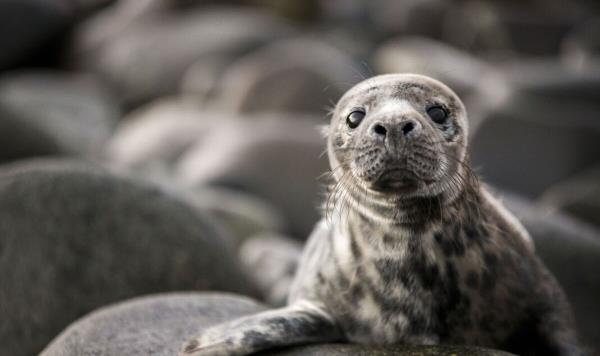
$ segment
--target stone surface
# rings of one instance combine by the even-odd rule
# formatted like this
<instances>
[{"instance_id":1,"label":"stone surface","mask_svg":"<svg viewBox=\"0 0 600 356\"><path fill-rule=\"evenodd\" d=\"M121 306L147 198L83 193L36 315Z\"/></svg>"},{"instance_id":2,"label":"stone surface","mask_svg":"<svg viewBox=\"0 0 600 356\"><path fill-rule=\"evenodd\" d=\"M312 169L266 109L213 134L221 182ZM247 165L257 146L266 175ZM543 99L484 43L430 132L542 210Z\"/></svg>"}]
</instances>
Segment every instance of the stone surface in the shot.
<instances>
[{"instance_id":1,"label":"stone surface","mask_svg":"<svg viewBox=\"0 0 600 356\"><path fill-rule=\"evenodd\" d=\"M106 145L104 156L106 162L115 169L131 171L150 178L163 179L171 176L173 166L184 152L191 147L194 143L207 135L211 127L217 122L229 119L220 113L203 111L195 104L175 98L169 98L156 101L142 107L127 115L118 125L114 134Z\"/></svg>"},{"instance_id":2,"label":"stone surface","mask_svg":"<svg viewBox=\"0 0 600 356\"><path fill-rule=\"evenodd\" d=\"M600 316L600 304L596 301L600 300L600 280L597 274L597 265L600 258L600 230L563 214L554 213L534 205L526 200L510 195L504 194L504 200L508 208L519 218L531 235L535 243L536 251L563 287L573 308L582 339L597 350L600 350L600 329L598 329L598 320Z\"/></svg>"},{"instance_id":3,"label":"stone surface","mask_svg":"<svg viewBox=\"0 0 600 356\"><path fill-rule=\"evenodd\" d=\"M497 103L484 115L483 121L473 138L471 148L474 166L480 168L487 181L503 188L514 191L531 198L539 197L544 190L578 172L597 163L600 152L600 121L595 120L600 109L599 92L600 86L600 71L579 73L569 71L556 62L544 62L534 61L521 63L505 70L507 86L503 96L500 90Z\"/></svg>"},{"instance_id":4,"label":"stone surface","mask_svg":"<svg viewBox=\"0 0 600 356\"><path fill-rule=\"evenodd\" d=\"M318 193L323 190L317 178L329 169L324 153L325 143L318 131L314 121L304 120L294 120L294 116L283 119L278 117L249 120L240 120L224 123L214 128L206 138L200 141L183 156L176 166L176 175L183 185L195 187L209 185L233 188L253 194L263 199L279 209L289 225L291 235L300 239L306 239L319 217L318 207L322 198Z\"/></svg>"},{"instance_id":5,"label":"stone surface","mask_svg":"<svg viewBox=\"0 0 600 356\"><path fill-rule=\"evenodd\" d=\"M254 294L254 288L238 265L231 241L211 218L160 189L124 178L116 177L90 165L71 161L34 161L4 166L0 174L0 305L1 312L0 337L3 353L17 356L37 353L64 327L78 317L108 303L144 294L178 290L218 290Z\"/></svg>"},{"instance_id":6,"label":"stone surface","mask_svg":"<svg viewBox=\"0 0 600 356\"><path fill-rule=\"evenodd\" d=\"M595 225L600 228L600 165L572 177L551 187L545 191L540 200L541 204L555 210L560 210L570 214L582 220Z\"/></svg>"},{"instance_id":7,"label":"stone surface","mask_svg":"<svg viewBox=\"0 0 600 356\"><path fill-rule=\"evenodd\" d=\"M43 356L59 356L76 355L81 356L102 355L127 356L140 355L169 356L176 355L185 341L194 337L203 329L211 325L264 310L263 306L247 298L224 294L210 293L173 293L132 299L96 310L73 323L48 345L42 353Z\"/></svg>"},{"instance_id":8,"label":"stone surface","mask_svg":"<svg viewBox=\"0 0 600 356\"><path fill-rule=\"evenodd\" d=\"M39 154L58 154L96 157L111 133L119 115L119 111L112 96L94 79L88 76L55 71L24 71L0 76L0 107L3 112L2 135L6 135L6 139L0 142L4 152L0 155L6 160L21 158ZM33 150L30 146L38 137L41 143L34 143L34 146L50 146L45 149ZM13 147L5 151L5 146Z\"/></svg>"},{"instance_id":9,"label":"stone surface","mask_svg":"<svg viewBox=\"0 0 600 356\"><path fill-rule=\"evenodd\" d=\"M286 236L269 233L263 233L248 239L244 242L239 251L240 260L257 286L261 291L264 299L271 305L280 306L285 305L292 282L295 276L299 261L301 256L303 245L297 241Z\"/></svg>"},{"instance_id":10,"label":"stone surface","mask_svg":"<svg viewBox=\"0 0 600 356\"><path fill-rule=\"evenodd\" d=\"M227 109L242 113L267 112L298 112L311 113L324 116L329 108L351 87L364 78L362 67L343 51L323 41L310 38L296 38L272 43L241 58L232 64L219 81L219 95L215 100L220 108Z\"/></svg>"},{"instance_id":11,"label":"stone surface","mask_svg":"<svg viewBox=\"0 0 600 356\"><path fill-rule=\"evenodd\" d=\"M262 199L247 193L237 190L214 187L205 186L201 187L196 187L182 193L190 204L211 214L226 227L233 238L237 248L248 238L256 234L281 231L286 231L286 226L285 219L275 207Z\"/></svg>"},{"instance_id":12,"label":"stone surface","mask_svg":"<svg viewBox=\"0 0 600 356\"><path fill-rule=\"evenodd\" d=\"M0 69L6 69L20 64L29 63L33 58L43 61L50 54L42 51L52 43L60 35L64 33L72 21L66 8L57 1L23 0L2 0L0 4Z\"/></svg>"},{"instance_id":13,"label":"stone surface","mask_svg":"<svg viewBox=\"0 0 600 356\"><path fill-rule=\"evenodd\" d=\"M264 307L248 299L229 295L209 293L180 293L151 296L134 299L103 308L84 317L71 325L64 331L42 352L42 356L88 356L101 354L107 356L128 356L141 355L168 356L175 355L185 341L195 336L203 329L214 324L264 310ZM475 347L451 346L413 346L373 347L343 344L327 344L295 347L278 350L272 350L260 353L266 355L303 355L314 356L337 355L382 355L421 356L481 355L486 356L502 356L511 354Z\"/></svg>"},{"instance_id":14,"label":"stone surface","mask_svg":"<svg viewBox=\"0 0 600 356\"><path fill-rule=\"evenodd\" d=\"M179 11L172 9L163 9L163 4L153 1L129 1L114 9L108 9L108 14L96 19L92 19L88 25L84 25L76 36L72 51L73 62L76 67L91 71L100 75L113 85L118 94L128 106L134 106L154 98L176 92L183 75L192 64L201 60L211 61L216 58L223 61L248 51L271 39L280 37L289 31L287 26L278 19L264 12L249 8L238 8L190 9Z\"/></svg>"},{"instance_id":15,"label":"stone surface","mask_svg":"<svg viewBox=\"0 0 600 356\"><path fill-rule=\"evenodd\" d=\"M428 38L413 36L403 36L385 43L374 53L374 60L375 68L378 72L385 73L405 72L427 75L437 79L449 86L461 96L468 95L478 88L482 77L492 71L493 67L480 59L454 47Z\"/></svg>"}]
</instances>

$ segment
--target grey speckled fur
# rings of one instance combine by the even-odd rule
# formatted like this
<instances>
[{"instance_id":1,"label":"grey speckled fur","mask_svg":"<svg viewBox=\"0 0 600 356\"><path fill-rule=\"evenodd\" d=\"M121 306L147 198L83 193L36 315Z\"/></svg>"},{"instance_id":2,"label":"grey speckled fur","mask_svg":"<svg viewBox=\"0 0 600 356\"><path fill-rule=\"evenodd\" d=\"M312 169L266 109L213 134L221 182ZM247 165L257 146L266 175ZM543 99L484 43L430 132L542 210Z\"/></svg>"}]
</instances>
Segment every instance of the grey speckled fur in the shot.
<instances>
[{"instance_id":1,"label":"grey speckled fur","mask_svg":"<svg viewBox=\"0 0 600 356\"><path fill-rule=\"evenodd\" d=\"M468 129L465 109L459 98L443 84L423 76L399 74L375 77L358 84L342 97L335 110L327 133L332 182L322 221L317 225L306 246L286 307L261 313L211 328L183 347L182 355L240 355L279 346L305 343L343 341L364 344L468 344L501 349L520 354L559 355L580 355L568 302L558 284L535 254L531 240L521 224L489 194L469 168L466 147ZM442 107L448 118L436 124L428 115L428 107ZM355 128L347 124L346 117L357 109L367 114Z\"/></svg>"}]
</instances>

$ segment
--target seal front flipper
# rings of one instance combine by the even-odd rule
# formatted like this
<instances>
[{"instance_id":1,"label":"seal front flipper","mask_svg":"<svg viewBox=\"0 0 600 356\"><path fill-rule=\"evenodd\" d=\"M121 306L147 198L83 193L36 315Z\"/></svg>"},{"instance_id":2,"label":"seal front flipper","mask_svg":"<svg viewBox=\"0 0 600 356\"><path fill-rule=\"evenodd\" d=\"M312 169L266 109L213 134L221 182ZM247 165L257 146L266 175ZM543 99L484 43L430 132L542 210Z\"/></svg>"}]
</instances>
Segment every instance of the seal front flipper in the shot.
<instances>
[{"instance_id":1,"label":"seal front flipper","mask_svg":"<svg viewBox=\"0 0 600 356\"><path fill-rule=\"evenodd\" d=\"M245 355L269 348L319 342L334 342L342 339L342 334L330 316L314 303L306 301L299 301L287 307L264 312L221 324L206 330L198 337L186 343L180 352L180 356L187 356Z\"/></svg>"}]
</instances>

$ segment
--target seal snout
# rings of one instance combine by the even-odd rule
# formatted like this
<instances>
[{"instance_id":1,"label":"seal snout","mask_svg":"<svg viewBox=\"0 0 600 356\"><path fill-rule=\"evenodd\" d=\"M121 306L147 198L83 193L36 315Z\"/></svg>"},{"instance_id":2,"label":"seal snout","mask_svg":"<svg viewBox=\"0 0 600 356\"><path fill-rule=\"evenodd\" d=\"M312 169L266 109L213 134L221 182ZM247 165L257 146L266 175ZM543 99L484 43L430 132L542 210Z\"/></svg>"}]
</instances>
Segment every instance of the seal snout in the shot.
<instances>
[{"instance_id":1,"label":"seal snout","mask_svg":"<svg viewBox=\"0 0 600 356\"><path fill-rule=\"evenodd\" d=\"M377 120L371 125L370 130L371 137L381 141L390 140L396 140L410 138L416 135L420 132L422 127L418 120L411 118L400 118L398 119L385 119Z\"/></svg>"}]
</instances>

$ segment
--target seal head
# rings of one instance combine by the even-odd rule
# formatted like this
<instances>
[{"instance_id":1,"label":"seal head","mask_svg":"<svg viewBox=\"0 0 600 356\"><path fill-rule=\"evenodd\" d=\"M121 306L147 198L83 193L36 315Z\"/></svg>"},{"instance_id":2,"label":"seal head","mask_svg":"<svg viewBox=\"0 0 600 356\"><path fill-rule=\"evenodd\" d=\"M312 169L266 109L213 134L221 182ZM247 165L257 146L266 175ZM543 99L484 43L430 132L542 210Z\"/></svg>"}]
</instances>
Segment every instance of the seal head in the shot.
<instances>
[{"instance_id":1,"label":"seal head","mask_svg":"<svg viewBox=\"0 0 600 356\"><path fill-rule=\"evenodd\" d=\"M404 198L441 196L449 200L461 192L467 166L466 161L466 147L468 127L464 105L455 93L441 82L425 76L412 74L388 74L374 77L360 83L351 89L340 99L334 111L328 134L328 153L334 179L342 184L356 186L374 196Z\"/></svg>"}]
</instances>

